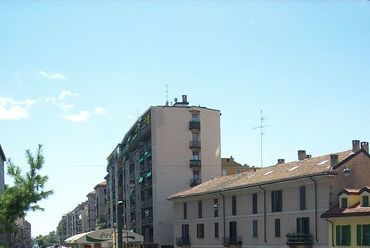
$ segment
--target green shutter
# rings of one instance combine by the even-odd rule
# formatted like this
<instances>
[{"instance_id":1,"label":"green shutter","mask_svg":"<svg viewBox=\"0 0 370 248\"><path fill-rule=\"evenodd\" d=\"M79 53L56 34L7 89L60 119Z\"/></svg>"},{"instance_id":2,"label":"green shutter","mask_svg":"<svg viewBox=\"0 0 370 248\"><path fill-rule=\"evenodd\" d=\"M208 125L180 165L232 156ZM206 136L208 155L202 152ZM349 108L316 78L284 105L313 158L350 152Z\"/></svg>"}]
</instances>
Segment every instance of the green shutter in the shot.
<instances>
[{"instance_id":1,"label":"green shutter","mask_svg":"<svg viewBox=\"0 0 370 248\"><path fill-rule=\"evenodd\" d=\"M340 233L341 226L337 225L336 228L336 245L341 245L341 241L340 243L341 240Z\"/></svg>"},{"instance_id":2,"label":"green shutter","mask_svg":"<svg viewBox=\"0 0 370 248\"><path fill-rule=\"evenodd\" d=\"M347 245L347 246L351 244L351 230L350 225L346 225L342 226L342 245Z\"/></svg>"},{"instance_id":3,"label":"green shutter","mask_svg":"<svg viewBox=\"0 0 370 248\"><path fill-rule=\"evenodd\" d=\"M361 245L365 245L370 246L370 224L366 224L368 225L362 225L362 242L363 244Z\"/></svg>"},{"instance_id":4,"label":"green shutter","mask_svg":"<svg viewBox=\"0 0 370 248\"><path fill-rule=\"evenodd\" d=\"M357 245L361 245L362 244L361 235L361 230L362 228L361 227L363 226L359 225L358 225L356 226L357 230Z\"/></svg>"}]
</instances>

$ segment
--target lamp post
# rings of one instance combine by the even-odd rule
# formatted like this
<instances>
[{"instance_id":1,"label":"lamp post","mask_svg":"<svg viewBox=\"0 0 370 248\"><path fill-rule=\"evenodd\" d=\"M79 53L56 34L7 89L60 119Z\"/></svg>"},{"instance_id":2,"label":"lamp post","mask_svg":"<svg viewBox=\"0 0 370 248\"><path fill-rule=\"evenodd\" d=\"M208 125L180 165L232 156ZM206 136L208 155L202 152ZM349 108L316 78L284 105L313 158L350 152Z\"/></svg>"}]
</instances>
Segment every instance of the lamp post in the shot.
<instances>
[{"instance_id":1,"label":"lamp post","mask_svg":"<svg viewBox=\"0 0 370 248\"><path fill-rule=\"evenodd\" d=\"M122 211L123 203L122 201L118 201L117 206L117 240L117 248L123 248L122 243Z\"/></svg>"}]
</instances>

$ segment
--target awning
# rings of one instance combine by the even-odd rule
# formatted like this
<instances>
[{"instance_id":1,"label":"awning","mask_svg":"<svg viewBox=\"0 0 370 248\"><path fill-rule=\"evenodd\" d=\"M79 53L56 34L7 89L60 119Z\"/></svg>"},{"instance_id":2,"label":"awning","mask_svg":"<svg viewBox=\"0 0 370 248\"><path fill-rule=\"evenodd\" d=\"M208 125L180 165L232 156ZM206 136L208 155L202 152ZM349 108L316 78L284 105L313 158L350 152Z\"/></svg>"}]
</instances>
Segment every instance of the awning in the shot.
<instances>
[{"instance_id":1,"label":"awning","mask_svg":"<svg viewBox=\"0 0 370 248\"><path fill-rule=\"evenodd\" d=\"M110 228L106 229L102 229L84 233L78 234L68 238L65 241L65 243L70 244L84 244L105 243L113 243L114 232L115 232L114 228ZM123 243L143 243L143 236L139 234L130 231L124 230L122 230L122 235Z\"/></svg>"}]
</instances>

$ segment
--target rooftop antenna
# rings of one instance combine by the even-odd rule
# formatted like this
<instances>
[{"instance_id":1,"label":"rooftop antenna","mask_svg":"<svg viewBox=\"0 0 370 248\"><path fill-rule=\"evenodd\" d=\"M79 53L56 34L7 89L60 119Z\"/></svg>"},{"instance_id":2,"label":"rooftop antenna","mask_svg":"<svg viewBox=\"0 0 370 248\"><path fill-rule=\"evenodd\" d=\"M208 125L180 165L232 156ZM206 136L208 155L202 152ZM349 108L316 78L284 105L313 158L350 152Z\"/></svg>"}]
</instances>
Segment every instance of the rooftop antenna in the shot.
<instances>
[{"instance_id":1,"label":"rooftop antenna","mask_svg":"<svg viewBox=\"0 0 370 248\"><path fill-rule=\"evenodd\" d=\"M263 128L271 126L272 125L263 125L265 120L266 120L266 117L263 116L263 112L261 108L260 115L260 126L255 127L252 129L259 129L260 131L260 154L261 166L262 169L263 165L263 137L264 131L263 133Z\"/></svg>"},{"instance_id":2,"label":"rooftop antenna","mask_svg":"<svg viewBox=\"0 0 370 248\"><path fill-rule=\"evenodd\" d=\"M168 86L166 83L165 85L166 91L165 89L166 93L166 104L164 105L168 106L169 105L168 94Z\"/></svg>"}]
</instances>

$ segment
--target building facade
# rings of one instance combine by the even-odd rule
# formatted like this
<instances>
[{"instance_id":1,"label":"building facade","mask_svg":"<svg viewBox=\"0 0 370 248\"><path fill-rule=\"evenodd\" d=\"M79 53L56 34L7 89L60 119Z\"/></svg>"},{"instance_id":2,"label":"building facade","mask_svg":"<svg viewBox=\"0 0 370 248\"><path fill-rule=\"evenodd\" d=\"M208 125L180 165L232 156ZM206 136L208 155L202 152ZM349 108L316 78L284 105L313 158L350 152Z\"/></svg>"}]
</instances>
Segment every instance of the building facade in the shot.
<instances>
[{"instance_id":1,"label":"building facade","mask_svg":"<svg viewBox=\"0 0 370 248\"><path fill-rule=\"evenodd\" d=\"M30 248L32 247L31 228L31 224L28 222L23 218L20 218L16 220L16 225L17 229L11 236L10 248Z\"/></svg>"},{"instance_id":2,"label":"building facade","mask_svg":"<svg viewBox=\"0 0 370 248\"><path fill-rule=\"evenodd\" d=\"M3 150L0 144L0 193L4 190L5 180L5 171L4 164L6 160L6 158Z\"/></svg>"},{"instance_id":3,"label":"building facade","mask_svg":"<svg viewBox=\"0 0 370 248\"><path fill-rule=\"evenodd\" d=\"M151 107L140 117L126 134L121 142L113 151L108 158L107 175L107 216L109 225L114 226L116 222L116 207L118 202L122 202L123 208L123 227L143 235L146 244L157 244L161 247L169 247L173 245L172 239L173 225L172 227L173 211L172 204L165 199L171 195L179 191L199 184L221 174L220 121L220 111L197 106L189 106L186 95L182 97L182 102L177 102L172 106L161 106Z\"/></svg>"},{"instance_id":4,"label":"building facade","mask_svg":"<svg viewBox=\"0 0 370 248\"><path fill-rule=\"evenodd\" d=\"M221 158L221 164L222 176L225 176L240 173L248 171L251 171L255 169L254 167L251 167L247 165L243 165L235 161L235 160L232 156L229 158Z\"/></svg>"},{"instance_id":5,"label":"building facade","mask_svg":"<svg viewBox=\"0 0 370 248\"><path fill-rule=\"evenodd\" d=\"M106 197L106 185L107 187L106 181L103 181L95 186L94 188L95 192L95 217L96 229L101 229L106 227L107 225L107 220L106 215L107 217L106 208L107 210Z\"/></svg>"},{"instance_id":6,"label":"building facade","mask_svg":"<svg viewBox=\"0 0 370 248\"><path fill-rule=\"evenodd\" d=\"M298 151L299 161L283 163L249 172L215 178L191 189L186 190L173 195L169 198L173 203L175 215L174 222L174 242L177 247L223 247L227 246L242 247L328 247L328 233L327 222L319 216L328 209L337 203L336 195L344 188L357 188L369 182L370 174L370 157L368 153L368 143L363 141L360 149L360 141L354 141L352 150L316 157L307 156L304 150Z\"/></svg>"},{"instance_id":7,"label":"building facade","mask_svg":"<svg viewBox=\"0 0 370 248\"><path fill-rule=\"evenodd\" d=\"M328 247L370 247L370 207L369 203L370 193L370 186L365 186L361 188L344 188L338 195L338 203L321 215L321 218L327 219L329 232L328 238L329 242Z\"/></svg>"}]
</instances>

